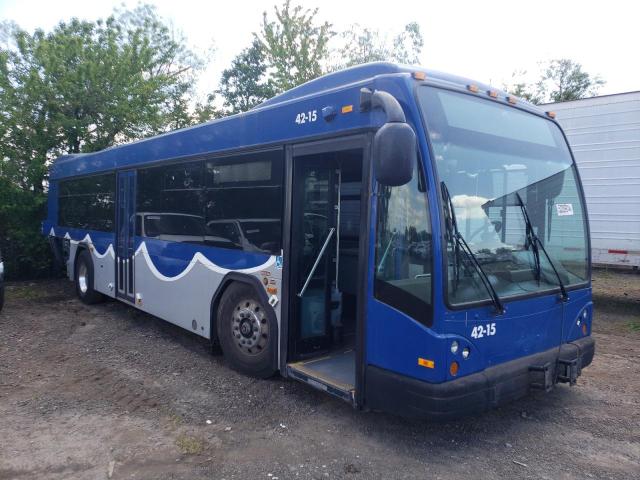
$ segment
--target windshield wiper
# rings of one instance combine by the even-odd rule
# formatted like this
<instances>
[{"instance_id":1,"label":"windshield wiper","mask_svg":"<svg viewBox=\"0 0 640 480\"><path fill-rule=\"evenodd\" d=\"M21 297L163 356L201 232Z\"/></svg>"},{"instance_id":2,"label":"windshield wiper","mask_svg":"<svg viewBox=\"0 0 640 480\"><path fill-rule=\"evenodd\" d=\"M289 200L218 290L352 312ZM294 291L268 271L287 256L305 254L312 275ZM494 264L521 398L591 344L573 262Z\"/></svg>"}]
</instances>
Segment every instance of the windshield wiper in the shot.
<instances>
[{"instance_id":1,"label":"windshield wiper","mask_svg":"<svg viewBox=\"0 0 640 480\"><path fill-rule=\"evenodd\" d=\"M566 289L557 269L552 259L546 250L542 242L535 232L527 210L519 192L515 192L517 198L522 212L526 227L526 239L525 248L529 249L527 245L531 245L536 265L536 277L539 283L541 272L541 267L538 247L542 250L550 264L554 273L557 278L558 283L561 293L561 297L563 301L567 301L569 298Z\"/></svg>"},{"instance_id":2,"label":"windshield wiper","mask_svg":"<svg viewBox=\"0 0 640 480\"><path fill-rule=\"evenodd\" d=\"M454 241L454 254L455 262L454 269L456 277L454 281L459 282L458 257L461 249L467 256L477 271L480 277L482 282L489 294L498 314L505 314L505 309L501 300L483 268L467 243L459 232L455 212L450 193L444 181L441 181L441 187L444 199L445 199L449 213L449 220L446 224L447 232Z\"/></svg>"}]
</instances>

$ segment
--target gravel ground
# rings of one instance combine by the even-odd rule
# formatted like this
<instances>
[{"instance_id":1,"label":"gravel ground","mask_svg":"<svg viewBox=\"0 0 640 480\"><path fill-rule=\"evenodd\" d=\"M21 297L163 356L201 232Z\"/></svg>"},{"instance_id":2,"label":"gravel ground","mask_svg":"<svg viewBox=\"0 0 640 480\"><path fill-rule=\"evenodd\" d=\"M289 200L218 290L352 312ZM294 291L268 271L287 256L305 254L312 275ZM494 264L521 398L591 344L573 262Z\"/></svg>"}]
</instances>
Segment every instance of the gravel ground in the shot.
<instances>
[{"instance_id":1,"label":"gravel ground","mask_svg":"<svg viewBox=\"0 0 640 480\"><path fill-rule=\"evenodd\" d=\"M307 386L278 378L257 381L227 369L220 355L212 355L205 340L114 301L88 307L75 300L71 283L63 280L9 285L5 309L0 316L0 478L21 479L266 479L409 479L510 478L583 479L587 478L640 479L640 275L598 271L595 276L596 320L594 331L598 347L593 365L585 370L576 387L560 386L548 395L537 393L500 409L447 424L408 421L381 414L360 412Z\"/></svg>"}]
</instances>

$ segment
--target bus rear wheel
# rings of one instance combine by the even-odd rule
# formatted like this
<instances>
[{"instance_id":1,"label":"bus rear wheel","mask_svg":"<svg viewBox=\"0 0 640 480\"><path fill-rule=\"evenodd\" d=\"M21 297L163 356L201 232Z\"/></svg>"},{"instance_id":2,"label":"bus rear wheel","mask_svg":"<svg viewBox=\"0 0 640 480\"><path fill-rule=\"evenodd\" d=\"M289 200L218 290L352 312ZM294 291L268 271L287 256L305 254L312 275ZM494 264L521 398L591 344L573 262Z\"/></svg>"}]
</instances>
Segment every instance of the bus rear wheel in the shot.
<instances>
[{"instance_id":1,"label":"bus rear wheel","mask_svg":"<svg viewBox=\"0 0 640 480\"><path fill-rule=\"evenodd\" d=\"M84 303L89 305L98 303L104 300L104 296L94 289L94 273L92 257L88 250L83 250L78 257L75 266L75 282L76 292L80 300Z\"/></svg>"},{"instance_id":2,"label":"bus rear wheel","mask_svg":"<svg viewBox=\"0 0 640 480\"><path fill-rule=\"evenodd\" d=\"M237 282L230 285L225 292L218 309L216 322L218 337L225 358L232 368L246 374L261 378L271 377L276 371L273 360L276 347L276 336L277 328L272 316L251 286Z\"/></svg>"}]
</instances>

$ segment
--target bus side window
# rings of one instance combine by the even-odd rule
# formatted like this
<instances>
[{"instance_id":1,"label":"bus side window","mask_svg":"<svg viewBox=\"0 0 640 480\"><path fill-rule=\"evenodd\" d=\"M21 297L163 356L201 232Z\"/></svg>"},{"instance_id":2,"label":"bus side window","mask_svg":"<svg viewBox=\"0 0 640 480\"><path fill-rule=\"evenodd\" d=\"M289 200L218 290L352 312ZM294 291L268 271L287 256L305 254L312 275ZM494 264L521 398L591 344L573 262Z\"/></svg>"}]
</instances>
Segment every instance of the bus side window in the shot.
<instances>
[{"instance_id":1,"label":"bus side window","mask_svg":"<svg viewBox=\"0 0 640 480\"><path fill-rule=\"evenodd\" d=\"M113 232L115 223L115 173L109 173L65 180L60 180L58 192L58 225L75 228L109 232Z\"/></svg>"},{"instance_id":2,"label":"bus side window","mask_svg":"<svg viewBox=\"0 0 640 480\"><path fill-rule=\"evenodd\" d=\"M432 258L432 239L430 219L428 211L427 195L420 187L419 174L415 174L408 184L396 187L379 186L377 227L376 234L376 253L374 294L377 299L397 309L428 326L432 324L432 285L431 280Z\"/></svg>"},{"instance_id":3,"label":"bus side window","mask_svg":"<svg viewBox=\"0 0 640 480\"><path fill-rule=\"evenodd\" d=\"M205 225L203 213L203 175L204 161L180 163L138 170L137 197L137 205L138 217L141 222L139 232L150 238L157 238L161 240L202 244L205 237Z\"/></svg>"},{"instance_id":4,"label":"bus side window","mask_svg":"<svg viewBox=\"0 0 640 480\"><path fill-rule=\"evenodd\" d=\"M284 152L280 149L209 160L206 164L206 183L205 206L206 228L205 241L208 245L254 252L278 254L281 250L283 195L283 162Z\"/></svg>"}]
</instances>

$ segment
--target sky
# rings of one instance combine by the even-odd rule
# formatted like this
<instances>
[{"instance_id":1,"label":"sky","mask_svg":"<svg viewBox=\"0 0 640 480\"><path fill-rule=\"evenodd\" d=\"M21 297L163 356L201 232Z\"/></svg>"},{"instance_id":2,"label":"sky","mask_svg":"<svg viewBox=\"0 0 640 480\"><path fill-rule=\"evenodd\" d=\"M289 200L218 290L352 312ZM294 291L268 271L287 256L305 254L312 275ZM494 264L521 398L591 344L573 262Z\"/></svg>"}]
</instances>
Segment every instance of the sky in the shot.
<instances>
[{"instance_id":1,"label":"sky","mask_svg":"<svg viewBox=\"0 0 640 480\"><path fill-rule=\"evenodd\" d=\"M582 64L587 72L601 77L607 82L598 93L607 94L640 90L640 56L636 50L640 45L640 4L631 0L583 1L568 0L488 1L418 1L396 0L389 2L342 0L299 0L302 5L319 9L318 18L332 23L336 31L345 30L355 23L393 35L401 30L405 24L414 21L419 23L425 40L420 63L425 67L467 77L499 87L510 81L513 72L525 70L530 81L537 80L540 62L555 58L569 58ZM253 32L259 29L263 10L271 11L281 0L247 0L237 1L149 0L172 25L186 35L190 48L203 53L215 48L209 68L200 77L199 92L210 92L216 88L221 72L242 49L250 44ZM0 21L10 20L30 31L39 28L50 30L60 21L74 17L92 20L107 16L118 6L134 7L138 1L86 0L35 1L31 0L0 0Z\"/></svg>"}]
</instances>

